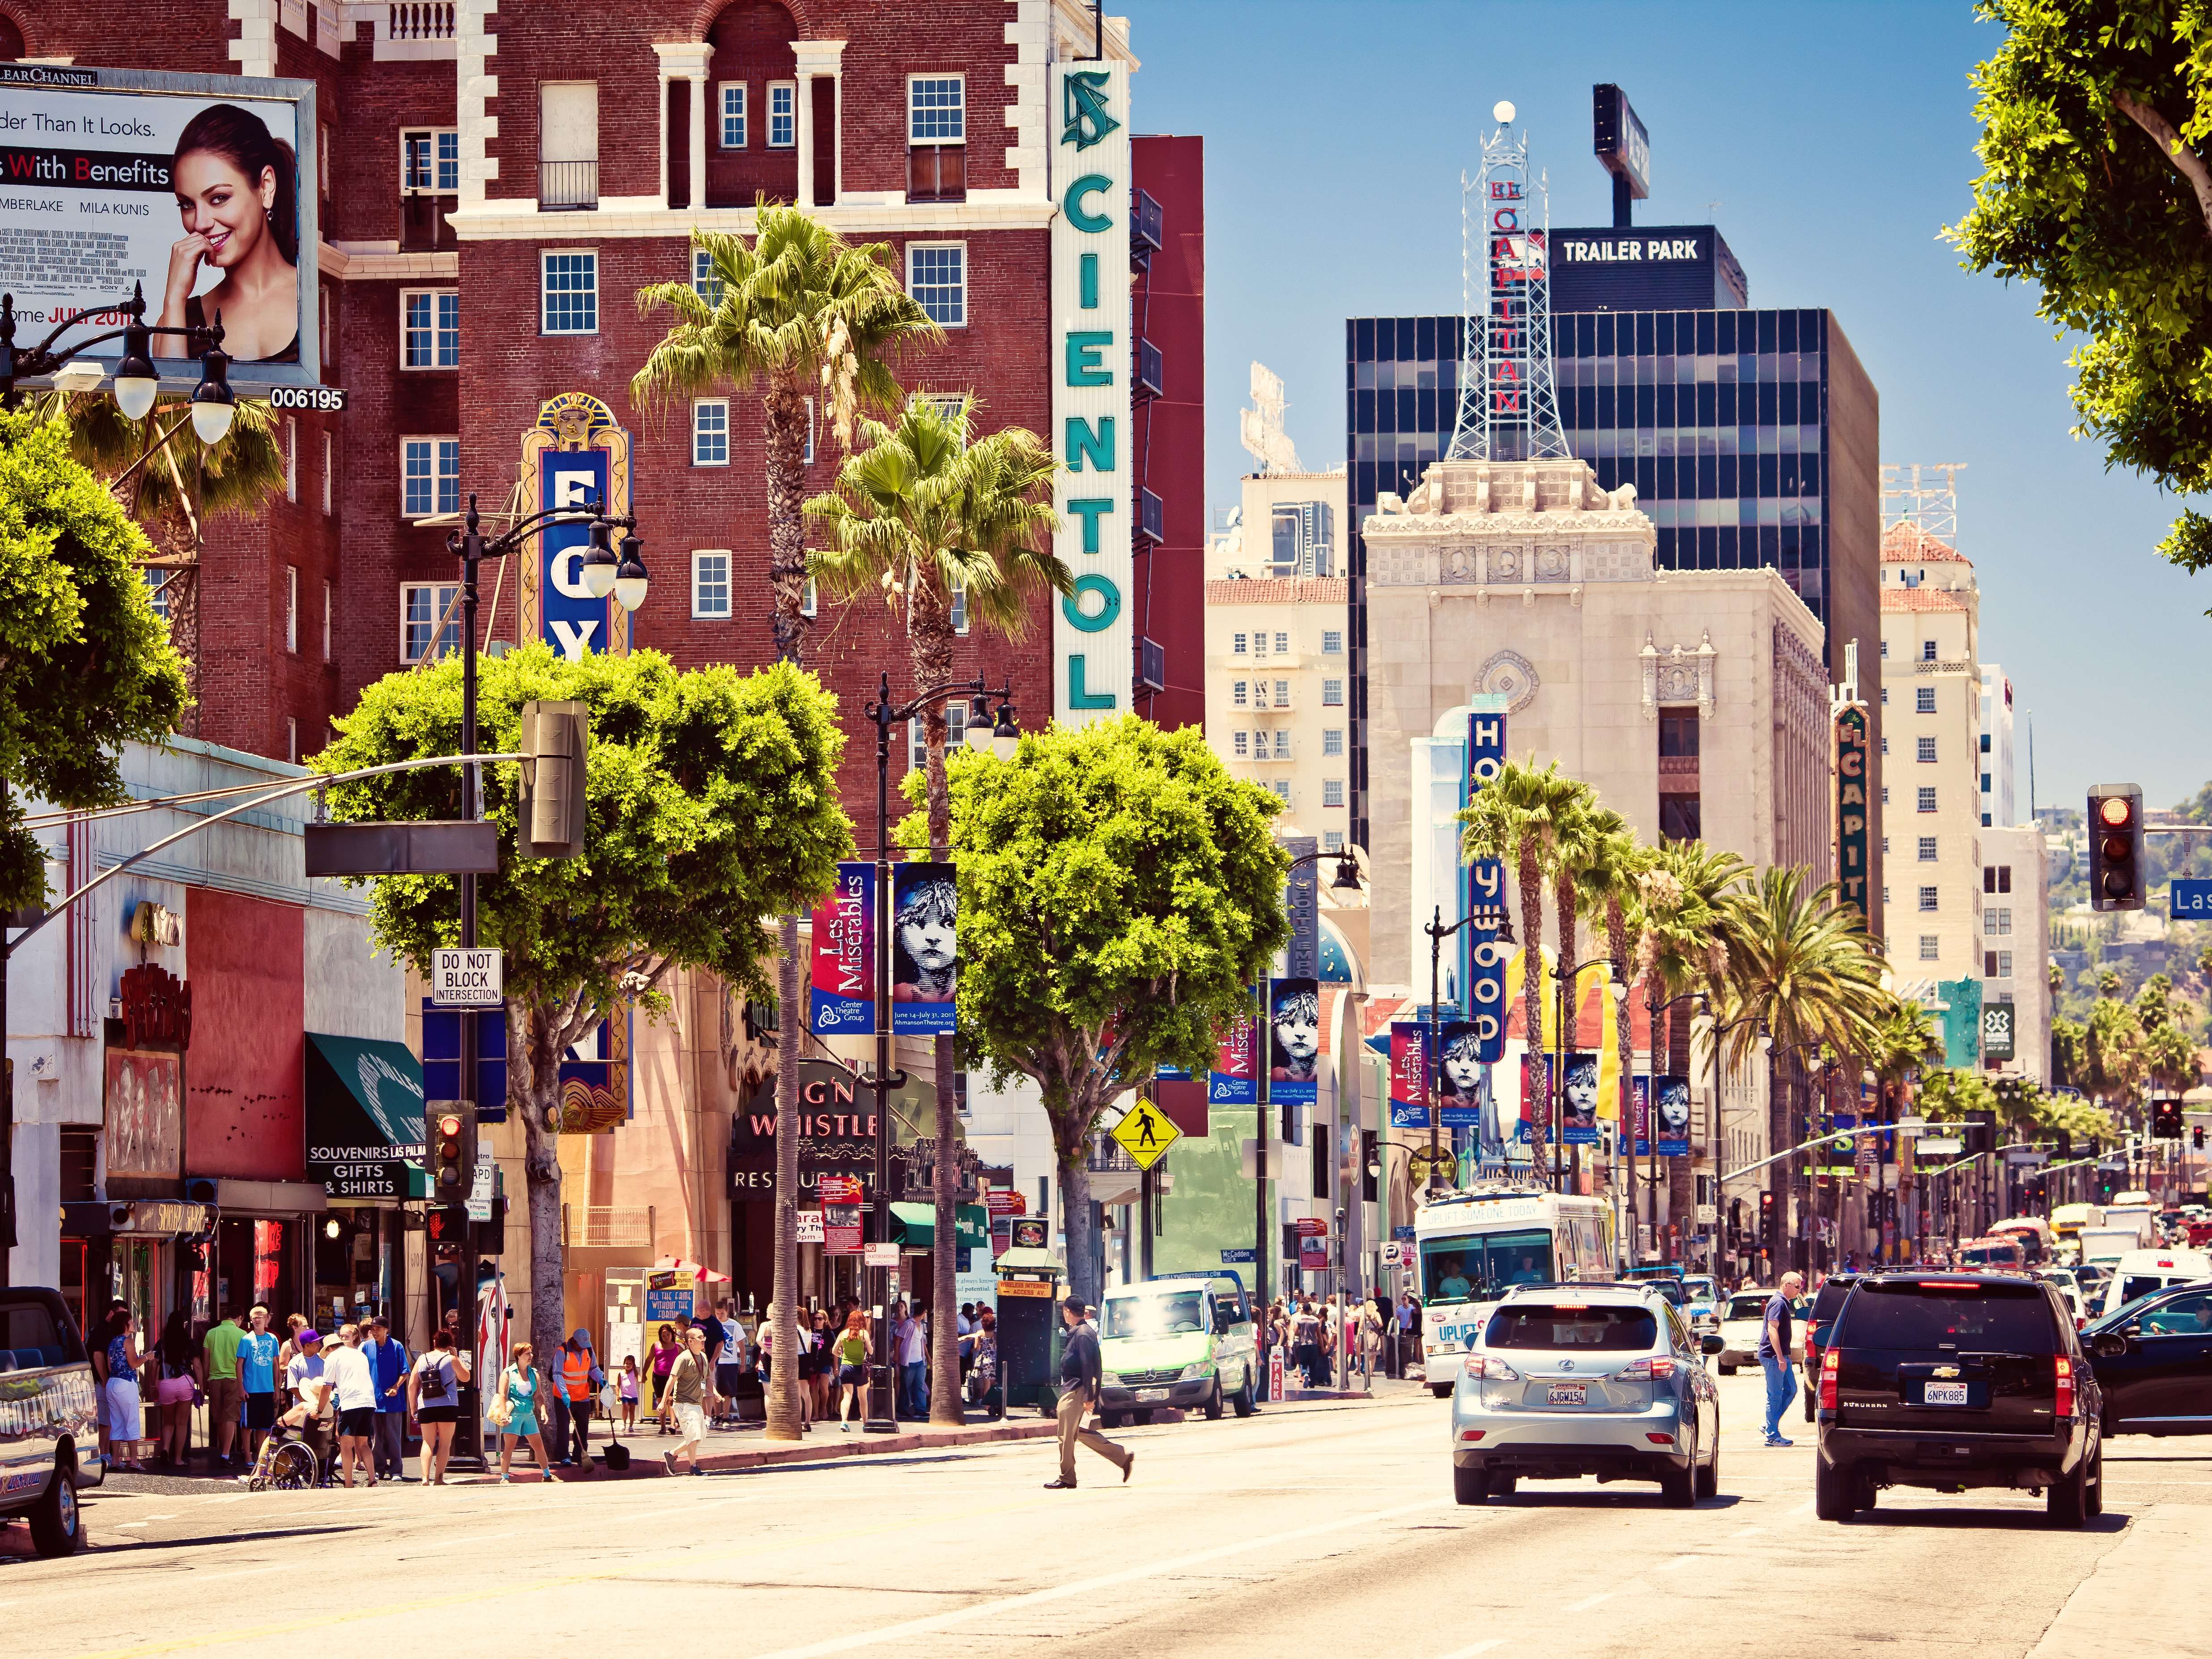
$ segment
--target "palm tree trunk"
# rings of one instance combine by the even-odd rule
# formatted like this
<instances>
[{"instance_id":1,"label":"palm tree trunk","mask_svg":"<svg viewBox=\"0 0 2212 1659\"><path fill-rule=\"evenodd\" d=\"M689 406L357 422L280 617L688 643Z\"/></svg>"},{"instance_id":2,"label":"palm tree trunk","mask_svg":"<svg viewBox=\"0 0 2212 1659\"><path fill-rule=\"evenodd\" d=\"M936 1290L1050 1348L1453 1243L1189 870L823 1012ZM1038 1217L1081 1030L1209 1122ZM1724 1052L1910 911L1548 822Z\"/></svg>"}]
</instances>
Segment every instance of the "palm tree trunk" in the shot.
<instances>
[{"instance_id":1,"label":"palm tree trunk","mask_svg":"<svg viewBox=\"0 0 2212 1659\"><path fill-rule=\"evenodd\" d=\"M1554 877L1554 902L1559 941L1559 970L1560 1078L1555 1081L1555 1097L1564 1101L1564 1083L1568 1056L1576 1047L1578 1013L1577 896L1574 872L1563 863ZM1566 1175L1571 1187L1578 1188L1579 1147L1570 1149L1571 1167ZM1564 1113L1559 1131L1564 1135Z\"/></svg>"},{"instance_id":2,"label":"palm tree trunk","mask_svg":"<svg viewBox=\"0 0 2212 1659\"><path fill-rule=\"evenodd\" d=\"M1549 1101L1530 1099L1532 1092L1541 1088L1544 1076L1541 1012L1542 985L1540 938L1542 890L1539 848L1533 839L1522 842L1518 852L1517 882L1522 912L1525 1041L1523 1075L1524 1109L1529 1115L1532 1169L1539 1183L1550 1185L1547 1152Z\"/></svg>"}]
</instances>

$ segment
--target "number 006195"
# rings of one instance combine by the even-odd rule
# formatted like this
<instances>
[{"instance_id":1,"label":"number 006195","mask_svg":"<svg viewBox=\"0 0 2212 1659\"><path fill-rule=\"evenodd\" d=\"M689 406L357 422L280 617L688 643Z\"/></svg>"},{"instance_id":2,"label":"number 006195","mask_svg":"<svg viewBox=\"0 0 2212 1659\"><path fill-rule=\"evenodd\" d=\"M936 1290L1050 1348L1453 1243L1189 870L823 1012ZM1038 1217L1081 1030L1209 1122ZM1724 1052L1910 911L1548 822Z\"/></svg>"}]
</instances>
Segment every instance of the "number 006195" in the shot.
<instances>
[{"instance_id":1,"label":"number 006195","mask_svg":"<svg viewBox=\"0 0 2212 1659\"><path fill-rule=\"evenodd\" d=\"M270 388L269 398L271 409L278 411L298 410L315 412L340 412L346 407L347 393L343 388L320 386L279 386Z\"/></svg>"}]
</instances>

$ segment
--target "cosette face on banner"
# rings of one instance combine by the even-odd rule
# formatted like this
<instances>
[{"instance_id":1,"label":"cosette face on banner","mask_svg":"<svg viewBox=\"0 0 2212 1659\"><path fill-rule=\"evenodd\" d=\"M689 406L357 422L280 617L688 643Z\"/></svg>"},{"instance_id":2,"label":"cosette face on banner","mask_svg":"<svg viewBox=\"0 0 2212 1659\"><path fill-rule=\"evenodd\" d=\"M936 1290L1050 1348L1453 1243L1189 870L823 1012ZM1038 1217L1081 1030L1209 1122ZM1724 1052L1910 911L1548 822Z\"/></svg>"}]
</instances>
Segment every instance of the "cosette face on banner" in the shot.
<instances>
[{"instance_id":1,"label":"cosette face on banner","mask_svg":"<svg viewBox=\"0 0 2212 1659\"><path fill-rule=\"evenodd\" d=\"M314 82L9 63L0 65L0 285L14 296L18 345L34 344L71 313L90 312L81 330L100 332L129 320L118 307L143 288L149 325L179 328L222 320L233 386L314 386L320 374L313 250L319 240ZM155 366L172 382L199 379L181 337L154 336ZM123 355L119 337L82 354L112 362Z\"/></svg>"}]
</instances>

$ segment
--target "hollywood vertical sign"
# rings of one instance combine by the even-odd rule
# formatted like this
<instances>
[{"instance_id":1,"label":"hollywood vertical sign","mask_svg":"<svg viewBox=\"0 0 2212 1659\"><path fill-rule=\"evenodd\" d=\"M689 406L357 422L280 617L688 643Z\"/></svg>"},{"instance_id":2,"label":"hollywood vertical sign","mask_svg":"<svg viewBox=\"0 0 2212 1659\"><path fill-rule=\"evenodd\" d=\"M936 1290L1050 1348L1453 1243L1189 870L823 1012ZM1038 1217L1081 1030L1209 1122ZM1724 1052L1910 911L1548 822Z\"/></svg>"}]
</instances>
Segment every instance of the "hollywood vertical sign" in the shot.
<instances>
[{"instance_id":1,"label":"hollywood vertical sign","mask_svg":"<svg viewBox=\"0 0 2212 1659\"><path fill-rule=\"evenodd\" d=\"M1062 721L1080 724L1128 709L1133 685L1133 620L1126 600L1132 577L1133 494L1128 470L1133 370L1130 283L1132 178L1127 69L1121 64L1075 62L1053 67L1052 179L1058 209L1051 231L1054 435L1061 465L1054 489L1060 522L1054 549L1075 577L1074 591L1062 599L1054 629L1054 713Z\"/></svg>"}]
</instances>

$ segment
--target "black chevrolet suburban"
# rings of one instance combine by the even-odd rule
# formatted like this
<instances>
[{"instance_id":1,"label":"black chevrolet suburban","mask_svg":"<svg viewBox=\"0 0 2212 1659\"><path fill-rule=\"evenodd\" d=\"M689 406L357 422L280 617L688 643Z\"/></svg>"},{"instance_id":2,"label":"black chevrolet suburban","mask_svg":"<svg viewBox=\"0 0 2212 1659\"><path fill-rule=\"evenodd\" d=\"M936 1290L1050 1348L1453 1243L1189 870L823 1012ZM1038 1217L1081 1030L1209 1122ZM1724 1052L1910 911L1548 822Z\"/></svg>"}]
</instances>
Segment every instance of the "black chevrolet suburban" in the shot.
<instances>
[{"instance_id":1,"label":"black chevrolet suburban","mask_svg":"<svg viewBox=\"0 0 2212 1659\"><path fill-rule=\"evenodd\" d=\"M2054 1285L2011 1275L1899 1272L1871 1273L1856 1283L1835 1320L1819 1375L1815 1507L1820 1519L1839 1521L1875 1504L1880 1487L1902 1485L1955 1493L1972 1487L2042 1490L2052 1522L2078 1528L2103 1509L2100 1392L2069 1314Z\"/></svg>"},{"instance_id":2,"label":"black chevrolet suburban","mask_svg":"<svg viewBox=\"0 0 2212 1659\"><path fill-rule=\"evenodd\" d=\"M72 1554L83 1542L83 1518L76 1497L80 1488L100 1484L106 1469L100 1449L95 1383L84 1346L62 1296L49 1288L0 1289L0 1519L27 1515L34 1548L43 1556Z\"/></svg>"}]
</instances>

